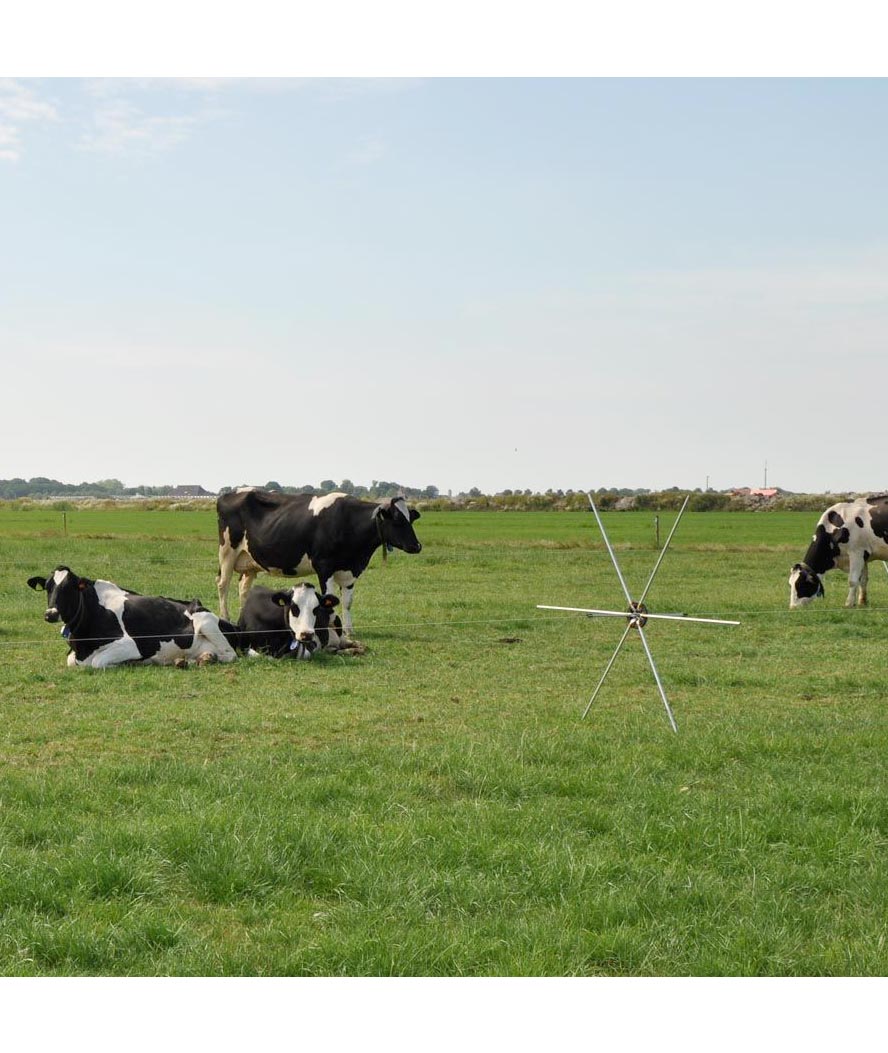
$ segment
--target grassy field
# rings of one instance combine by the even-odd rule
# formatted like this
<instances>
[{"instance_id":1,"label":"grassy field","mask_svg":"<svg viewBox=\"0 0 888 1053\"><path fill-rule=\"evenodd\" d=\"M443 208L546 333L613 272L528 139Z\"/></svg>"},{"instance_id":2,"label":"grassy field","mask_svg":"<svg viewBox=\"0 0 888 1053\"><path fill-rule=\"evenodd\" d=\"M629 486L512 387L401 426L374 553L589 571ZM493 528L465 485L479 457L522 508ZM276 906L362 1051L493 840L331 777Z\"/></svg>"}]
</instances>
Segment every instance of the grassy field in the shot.
<instances>
[{"instance_id":1,"label":"grassy field","mask_svg":"<svg viewBox=\"0 0 888 1053\"><path fill-rule=\"evenodd\" d=\"M231 667L67 670L59 628L42 622L43 598L24 583L60 563L139 591L200 598L216 609L214 512L75 511L61 512L0 509L0 697L4 715L0 761L0 970L3 974L404 975L883 975L888 967L888 813L885 637L888 627L888 576L875 564L868 611L843 611L844 578L834 571L819 608L789 614L787 575L807 545L817 514L687 514L648 600L653 610L740 617L740 628L650 624L647 632L681 730L672 734L638 642L630 640L585 722L582 712L623 623L536 611L535 603L624 605L592 515L577 513L428 513L418 523L424 553L374 561L357 586L354 623L369 652L361 657L320 656L310 663L241 662ZM605 519L631 586L643 584L656 557L652 513L611 513Z\"/></svg>"}]
</instances>

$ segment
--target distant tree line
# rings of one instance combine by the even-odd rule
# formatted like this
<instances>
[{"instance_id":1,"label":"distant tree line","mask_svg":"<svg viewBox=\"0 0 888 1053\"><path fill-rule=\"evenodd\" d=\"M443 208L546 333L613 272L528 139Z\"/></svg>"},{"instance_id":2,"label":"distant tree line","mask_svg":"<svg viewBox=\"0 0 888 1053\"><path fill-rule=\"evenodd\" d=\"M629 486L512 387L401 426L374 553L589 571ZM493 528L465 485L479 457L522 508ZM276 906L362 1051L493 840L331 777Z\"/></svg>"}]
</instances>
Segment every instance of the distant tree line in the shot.
<instances>
[{"instance_id":1,"label":"distant tree line","mask_svg":"<svg viewBox=\"0 0 888 1053\"><path fill-rule=\"evenodd\" d=\"M312 484L305 484L300 486L282 485L273 479L264 484L265 489L278 491L289 494L304 494L319 495L337 491L362 498L379 499L401 495L413 500L431 500L439 497L439 489L435 486L430 485L423 488L411 487L400 483L378 480L373 480L370 486L357 485L347 478L338 483L331 479L324 479L316 486ZM231 492L238 488L227 486L220 488L219 494Z\"/></svg>"},{"instance_id":2,"label":"distant tree line","mask_svg":"<svg viewBox=\"0 0 888 1053\"><path fill-rule=\"evenodd\" d=\"M108 498L141 495L148 497L156 497L169 496L175 488L171 486L143 486L126 488L119 479L109 479L71 484L44 477L35 477L30 479L15 478L0 480L0 499L10 500L26 497L48 497L67 496Z\"/></svg>"},{"instance_id":3,"label":"distant tree line","mask_svg":"<svg viewBox=\"0 0 888 1053\"><path fill-rule=\"evenodd\" d=\"M369 486L357 485L348 479L341 480L323 479L319 484L283 485L273 479L266 482L265 488L291 494L302 493L316 495L337 491L372 500L402 495L430 510L476 510L509 511L547 510L589 511L588 492L592 492L598 507L603 510L667 510L679 508L687 491L678 487L655 491L644 488L603 487L573 490L551 489L541 492L524 489L505 489L493 494L486 494L476 487L453 495L441 495L437 486L413 487L392 481L373 480ZM196 496L214 496L200 487L170 485L125 487L118 478L71 484L43 477L28 479L15 478L0 481L0 500L63 498L121 499L128 498L181 499ZM770 499L698 488L692 492L689 508L694 511L726 510L822 510L838 500L849 499L853 494L793 494L782 492ZM220 493L230 492L237 487L222 487Z\"/></svg>"}]
</instances>

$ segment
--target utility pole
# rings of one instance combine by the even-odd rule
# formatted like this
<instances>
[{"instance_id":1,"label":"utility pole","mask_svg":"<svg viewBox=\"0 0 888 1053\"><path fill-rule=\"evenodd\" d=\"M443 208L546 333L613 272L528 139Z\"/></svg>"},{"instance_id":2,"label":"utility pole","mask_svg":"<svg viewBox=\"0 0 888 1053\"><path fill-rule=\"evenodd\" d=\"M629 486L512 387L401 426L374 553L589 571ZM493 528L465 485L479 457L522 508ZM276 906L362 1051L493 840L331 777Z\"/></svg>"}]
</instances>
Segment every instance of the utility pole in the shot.
<instances>
[{"instance_id":1,"label":"utility pole","mask_svg":"<svg viewBox=\"0 0 888 1053\"><path fill-rule=\"evenodd\" d=\"M768 467L767 460L765 460L764 465L764 481L763 488L767 489L767 471Z\"/></svg>"},{"instance_id":2,"label":"utility pole","mask_svg":"<svg viewBox=\"0 0 888 1053\"><path fill-rule=\"evenodd\" d=\"M707 475L706 478L705 492L709 492L709 475Z\"/></svg>"}]
</instances>

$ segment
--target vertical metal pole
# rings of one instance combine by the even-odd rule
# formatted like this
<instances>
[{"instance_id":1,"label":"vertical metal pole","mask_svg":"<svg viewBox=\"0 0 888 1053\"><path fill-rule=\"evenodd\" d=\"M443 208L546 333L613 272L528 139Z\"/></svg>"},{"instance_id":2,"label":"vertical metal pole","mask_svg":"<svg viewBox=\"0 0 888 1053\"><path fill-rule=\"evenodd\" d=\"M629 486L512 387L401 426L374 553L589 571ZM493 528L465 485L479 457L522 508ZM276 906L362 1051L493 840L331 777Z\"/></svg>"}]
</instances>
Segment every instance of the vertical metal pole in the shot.
<instances>
[{"instance_id":1,"label":"vertical metal pole","mask_svg":"<svg viewBox=\"0 0 888 1053\"><path fill-rule=\"evenodd\" d=\"M63 528L64 534L67 538L67 523L66 512L63 512Z\"/></svg>"},{"instance_id":2,"label":"vertical metal pole","mask_svg":"<svg viewBox=\"0 0 888 1053\"><path fill-rule=\"evenodd\" d=\"M658 550L660 547L660 518L658 514L654 518L656 537L656 546Z\"/></svg>"}]
</instances>

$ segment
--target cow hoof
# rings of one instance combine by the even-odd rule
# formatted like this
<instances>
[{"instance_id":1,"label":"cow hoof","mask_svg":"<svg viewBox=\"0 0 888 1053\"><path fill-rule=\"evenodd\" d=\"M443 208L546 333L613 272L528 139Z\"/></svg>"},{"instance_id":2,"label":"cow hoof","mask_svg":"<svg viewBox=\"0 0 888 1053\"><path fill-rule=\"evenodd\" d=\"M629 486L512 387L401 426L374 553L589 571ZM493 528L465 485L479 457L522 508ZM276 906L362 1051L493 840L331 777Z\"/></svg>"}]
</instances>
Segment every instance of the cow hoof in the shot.
<instances>
[{"instance_id":1,"label":"cow hoof","mask_svg":"<svg viewBox=\"0 0 888 1053\"><path fill-rule=\"evenodd\" d=\"M198 666L202 666L214 664L218 661L217 656L211 652L207 652L202 654L197 658L196 663Z\"/></svg>"},{"instance_id":2,"label":"cow hoof","mask_svg":"<svg viewBox=\"0 0 888 1053\"><path fill-rule=\"evenodd\" d=\"M187 658L180 657L175 660L173 664L175 668L180 669L187 669L189 664Z\"/></svg>"}]
</instances>

